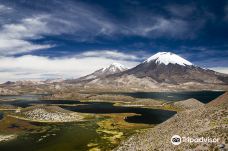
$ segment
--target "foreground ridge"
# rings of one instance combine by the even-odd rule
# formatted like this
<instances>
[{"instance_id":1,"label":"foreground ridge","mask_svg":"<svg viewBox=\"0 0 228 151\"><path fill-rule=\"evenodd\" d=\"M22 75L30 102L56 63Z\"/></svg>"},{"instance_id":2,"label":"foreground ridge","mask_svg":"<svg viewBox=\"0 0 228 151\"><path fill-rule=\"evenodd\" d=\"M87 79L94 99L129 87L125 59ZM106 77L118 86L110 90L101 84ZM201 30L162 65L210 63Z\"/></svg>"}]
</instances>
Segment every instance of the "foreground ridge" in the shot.
<instances>
[{"instance_id":1,"label":"foreground ridge","mask_svg":"<svg viewBox=\"0 0 228 151\"><path fill-rule=\"evenodd\" d=\"M214 150L219 149L219 146L222 146L227 149L228 148L226 128L227 126L226 122L228 113L228 92L214 100L212 102L195 109L187 110L178 113L170 119L159 125L154 128L149 129L141 133L136 134L131 137L120 145L115 151L129 151L133 150L137 151L156 150L189 150L187 149L194 150ZM210 143L193 143L195 144L187 143L182 143L177 146L171 144L170 140L173 135L178 135L182 137L200 138L201 137L219 138L219 142L214 144Z\"/></svg>"}]
</instances>

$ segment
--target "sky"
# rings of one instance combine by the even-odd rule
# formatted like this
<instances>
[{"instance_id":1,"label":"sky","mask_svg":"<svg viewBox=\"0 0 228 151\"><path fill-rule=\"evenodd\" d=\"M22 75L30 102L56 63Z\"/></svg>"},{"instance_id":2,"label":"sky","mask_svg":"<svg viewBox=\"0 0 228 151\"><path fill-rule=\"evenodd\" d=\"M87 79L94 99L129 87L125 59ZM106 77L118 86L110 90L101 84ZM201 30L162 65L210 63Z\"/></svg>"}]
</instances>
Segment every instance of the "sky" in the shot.
<instances>
[{"instance_id":1,"label":"sky","mask_svg":"<svg viewBox=\"0 0 228 151\"><path fill-rule=\"evenodd\" d=\"M152 55L160 51L169 51L177 54L188 60L198 66L215 70L224 73L228 73L228 1L222 0L217 1L213 0L194 0L190 1L180 0L115 0L113 1L103 0L38 0L34 1L28 0L0 0L0 82L22 80L39 80L61 78L75 78L83 76L103 67L105 67L114 62L120 63L129 68L133 67Z\"/></svg>"}]
</instances>

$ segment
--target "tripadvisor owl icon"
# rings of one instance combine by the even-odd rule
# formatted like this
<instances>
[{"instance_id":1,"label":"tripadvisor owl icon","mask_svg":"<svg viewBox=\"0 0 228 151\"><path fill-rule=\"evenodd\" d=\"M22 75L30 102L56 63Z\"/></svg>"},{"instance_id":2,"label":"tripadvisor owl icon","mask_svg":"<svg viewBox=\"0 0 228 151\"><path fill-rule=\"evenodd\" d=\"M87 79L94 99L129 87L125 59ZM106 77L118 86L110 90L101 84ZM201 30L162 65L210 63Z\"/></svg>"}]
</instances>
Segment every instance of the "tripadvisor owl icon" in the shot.
<instances>
[{"instance_id":1,"label":"tripadvisor owl icon","mask_svg":"<svg viewBox=\"0 0 228 151\"><path fill-rule=\"evenodd\" d=\"M178 135L173 135L171 139L171 143L174 145L178 145L181 144L181 137Z\"/></svg>"}]
</instances>

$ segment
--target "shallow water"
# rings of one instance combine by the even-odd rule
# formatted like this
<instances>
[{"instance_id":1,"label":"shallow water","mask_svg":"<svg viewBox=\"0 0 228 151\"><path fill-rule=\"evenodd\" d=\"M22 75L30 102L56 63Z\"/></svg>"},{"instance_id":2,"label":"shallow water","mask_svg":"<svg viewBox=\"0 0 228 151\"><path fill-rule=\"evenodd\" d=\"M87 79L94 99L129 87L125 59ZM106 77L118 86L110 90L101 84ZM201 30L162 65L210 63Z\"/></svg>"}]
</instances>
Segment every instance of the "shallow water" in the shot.
<instances>
[{"instance_id":1,"label":"shallow water","mask_svg":"<svg viewBox=\"0 0 228 151\"><path fill-rule=\"evenodd\" d=\"M3 117L3 114L4 113L0 112L0 121Z\"/></svg>"},{"instance_id":2,"label":"shallow water","mask_svg":"<svg viewBox=\"0 0 228 151\"><path fill-rule=\"evenodd\" d=\"M43 125L43 127L47 126L46 127L48 130L46 132L34 134L29 134L29 133L18 137L17 139L10 141L6 143L0 143L0 150L3 151L84 151L88 150L87 144L91 142L99 142L101 146L109 144L103 140L102 141L100 137L96 132L96 128L98 127L95 123L95 121L89 121L91 122L76 123L68 124L70 123L60 124Z\"/></svg>"}]
</instances>

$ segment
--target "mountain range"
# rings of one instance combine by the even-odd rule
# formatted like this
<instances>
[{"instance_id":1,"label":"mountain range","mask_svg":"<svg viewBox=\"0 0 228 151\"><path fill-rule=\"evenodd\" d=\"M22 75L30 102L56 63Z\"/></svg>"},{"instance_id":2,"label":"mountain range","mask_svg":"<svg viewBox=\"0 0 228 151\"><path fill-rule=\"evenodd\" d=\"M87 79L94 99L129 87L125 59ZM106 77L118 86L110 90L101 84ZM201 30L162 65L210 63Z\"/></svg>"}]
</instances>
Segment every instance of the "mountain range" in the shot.
<instances>
[{"instance_id":1,"label":"mountain range","mask_svg":"<svg viewBox=\"0 0 228 151\"><path fill-rule=\"evenodd\" d=\"M216 72L208 69L202 68L192 63L178 55L170 52L158 52L136 66L129 69L123 65L118 63L114 63L108 66L109 67L102 68L92 73L82 77L74 79L70 79L66 80L61 79L41 81L29 81L7 82L3 85L11 85L16 86L25 85L49 85L56 84L61 85L60 88L66 86L71 86L86 89L113 91L159 91L182 90L223 90L228 90L228 75Z\"/></svg>"},{"instance_id":2,"label":"mountain range","mask_svg":"<svg viewBox=\"0 0 228 151\"><path fill-rule=\"evenodd\" d=\"M212 70L202 68L192 63L176 54L169 52L159 52L154 55L150 57L135 67L128 69L122 65L115 63L106 68L103 68L94 72L94 73L88 75L77 79L65 81L69 83L74 83L83 87L88 88L96 87L97 88L123 89L139 90L146 89L150 90L153 89L167 89L180 87L185 88L203 87L202 86L210 88L210 86L220 88L226 87L228 83L228 75L216 72Z\"/></svg>"}]
</instances>

